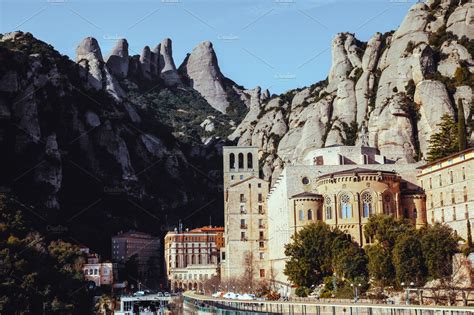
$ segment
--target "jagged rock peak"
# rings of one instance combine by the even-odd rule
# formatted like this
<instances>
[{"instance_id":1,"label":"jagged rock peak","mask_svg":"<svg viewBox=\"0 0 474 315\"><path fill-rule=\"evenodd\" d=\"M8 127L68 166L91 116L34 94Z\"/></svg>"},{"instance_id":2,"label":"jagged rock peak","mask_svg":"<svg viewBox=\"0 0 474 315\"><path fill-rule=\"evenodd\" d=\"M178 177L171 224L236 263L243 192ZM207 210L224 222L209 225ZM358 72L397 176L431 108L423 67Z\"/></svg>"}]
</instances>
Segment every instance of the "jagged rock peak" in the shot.
<instances>
[{"instance_id":1,"label":"jagged rock peak","mask_svg":"<svg viewBox=\"0 0 474 315\"><path fill-rule=\"evenodd\" d=\"M159 72L161 77L167 85L177 85L182 84L174 62L172 55L172 42L170 38L165 38L159 45Z\"/></svg>"},{"instance_id":2,"label":"jagged rock peak","mask_svg":"<svg viewBox=\"0 0 474 315\"><path fill-rule=\"evenodd\" d=\"M129 56L128 43L126 39L121 39L117 41L115 46L112 50L106 62L107 66L112 74L118 78L124 78L128 75L129 61Z\"/></svg>"},{"instance_id":3,"label":"jagged rock peak","mask_svg":"<svg viewBox=\"0 0 474 315\"><path fill-rule=\"evenodd\" d=\"M142 53L140 56L140 60L142 73L145 78L150 79L151 79L152 73L152 63L151 65L152 59L152 54L151 50L149 46L145 46L142 51Z\"/></svg>"},{"instance_id":4,"label":"jagged rock peak","mask_svg":"<svg viewBox=\"0 0 474 315\"><path fill-rule=\"evenodd\" d=\"M212 43L208 41L204 41L197 45L185 60L181 66L189 79L191 87L198 91L208 102L213 107L223 113L225 113L228 106L227 96L224 85L224 77L219 68L217 58Z\"/></svg>"},{"instance_id":5,"label":"jagged rock peak","mask_svg":"<svg viewBox=\"0 0 474 315\"><path fill-rule=\"evenodd\" d=\"M103 61L103 59L100 47L96 39L92 37L85 37L87 38L83 39L76 49L76 61L79 61L78 62L83 59L90 59L91 57L98 60L99 61Z\"/></svg>"}]
</instances>

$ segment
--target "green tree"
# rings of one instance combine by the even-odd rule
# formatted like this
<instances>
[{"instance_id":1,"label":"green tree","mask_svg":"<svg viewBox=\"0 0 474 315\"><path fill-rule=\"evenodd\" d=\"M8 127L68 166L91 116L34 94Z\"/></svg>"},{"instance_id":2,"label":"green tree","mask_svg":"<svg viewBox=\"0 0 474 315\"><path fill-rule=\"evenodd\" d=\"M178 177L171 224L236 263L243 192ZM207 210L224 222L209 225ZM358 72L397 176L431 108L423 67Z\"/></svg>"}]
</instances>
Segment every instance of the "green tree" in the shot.
<instances>
[{"instance_id":1,"label":"green tree","mask_svg":"<svg viewBox=\"0 0 474 315\"><path fill-rule=\"evenodd\" d=\"M33 224L24 217L22 211L10 200L0 194L0 314L7 314L58 314L89 314L92 307L92 302L85 289L82 271L84 259L78 247L62 241L47 241L44 236L31 228Z\"/></svg>"},{"instance_id":2,"label":"green tree","mask_svg":"<svg viewBox=\"0 0 474 315\"><path fill-rule=\"evenodd\" d=\"M329 227L321 222L308 225L292 237L292 243L285 245L285 255L289 258L285 266L284 273L291 282L299 286L303 286L310 287L321 282L325 276L331 275L331 257L332 233Z\"/></svg>"},{"instance_id":3,"label":"green tree","mask_svg":"<svg viewBox=\"0 0 474 315\"><path fill-rule=\"evenodd\" d=\"M447 113L442 116L441 121L437 126L439 127L439 131L431 135L429 142L429 149L427 159L430 162L447 156L452 154L458 152L459 148L458 131L457 125L451 116Z\"/></svg>"},{"instance_id":4,"label":"green tree","mask_svg":"<svg viewBox=\"0 0 474 315\"><path fill-rule=\"evenodd\" d=\"M379 214L381 215L375 215L370 217L364 229L364 234L366 238L371 239L380 243L386 248L392 250L399 235L405 232L414 228L410 221L398 219L391 215Z\"/></svg>"},{"instance_id":5,"label":"green tree","mask_svg":"<svg viewBox=\"0 0 474 315\"><path fill-rule=\"evenodd\" d=\"M446 277L450 275L452 271L452 258L454 254L458 252L458 244L459 238L449 226L436 223L437 224L424 227L421 231L421 246L423 253L424 262L427 268L428 276L433 279L437 279Z\"/></svg>"},{"instance_id":6,"label":"green tree","mask_svg":"<svg viewBox=\"0 0 474 315\"><path fill-rule=\"evenodd\" d=\"M378 244L366 246L366 250L368 258L368 271L370 278L374 280L378 286L383 287L395 284L394 283L395 275L395 269L392 262L392 254L390 249L383 246L382 244L378 243Z\"/></svg>"},{"instance_id":7,"label":"green tree","mask_svg":"<svg viewBox=\"0 0 474 315\"><path fill-rule=\"evenodd\" d=\"M357 244L349 240L346 235L342 236L343 232L338 230L334 233L338 234L333 242L333 268L337 275L346 279L352 282L356 279L367 278L368 272L367 267L368 259L364 250Z\"/></svg>"},{"instance_id":8,"label":"green tree","mask_svg":"<svg viewBox=\"0 0 474 315\"><path fill-rule=\"evenodd\" d=\"M461 151L465 150L467 147L467 133L466 122L464 112L464 108L462 99L458 99L458 123L457 127L458 135L458 150Z\"/></svg>"},{"instance_id":9,"label":"green tree","mask_svg":"<svg viewBox=\"0 0 474 315\"><path fill-rule=\"evenodd\" d=\"M357 278L361 279L367 277L367 257L363 249L350 239L350 236L339 230L331 230L329 226L319 221L318 223L307 225L292 238L293 242L285 246L285 253L289 258L286 264L284 272L293 283L299 286L306 287L321 283L325 277L335 274L340 278L352 281Z\"/></svg>"},{"instance_id":10,"label":"green tree","mask_svg":"<svg viewBox=\"0 0 474 315\"><path fill-rule=\"evenodd\" d=\"M402 234L397 238L395 246L393 250L393 262L398 286L403 282L413 282L419 286L424 285L426 278L426 268L422 259L423 255L418 231L411 230Z\"/></svg>"}]
</instances>

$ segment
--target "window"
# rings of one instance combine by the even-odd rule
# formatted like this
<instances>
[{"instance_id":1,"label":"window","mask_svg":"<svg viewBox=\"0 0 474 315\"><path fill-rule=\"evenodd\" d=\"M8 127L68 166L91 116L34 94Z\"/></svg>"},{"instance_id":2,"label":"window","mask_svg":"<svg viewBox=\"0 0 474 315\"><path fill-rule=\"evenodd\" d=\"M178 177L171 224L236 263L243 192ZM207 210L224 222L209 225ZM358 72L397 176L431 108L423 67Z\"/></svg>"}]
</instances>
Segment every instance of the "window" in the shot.
<instances>
[{"instance_id":1,"label":"window","mask_svg":"<svg viewBox=\"0 0 474 315\"><path fill-rule=\"evenodd\" d=\"M465 180L466 178L465 172L465 168L463 166L462 169L462 180Z\"/></svg>"},{"instance_id":2,"label":"window","mask_svg":"<svg viewBox=\"0 0 474 315\"><path fill-rule=\"evenodd\" d=\"M469 219L468 205L466 203L465 206L465 211L464 215L465 219Z\"/></svg>"},{"instance_id":3,"label":"window","mask_svg":"<svg viewBox=\"0 0 474 315\"><path fill-rule=\"evenodd\" d=\"M244 176L242 175L240 175L239 178L241 180L243 180Z\"/></svg>"},{"instance_id":4,"label":"window","mask_svg":"<svg viewBox=\"0 0 474 315\"><path fill-rule=\"evenodd\" d=\"M245 199L244 194L240 194L240 202L245 202Z\"/></svg>"},{"instance_id":5,"label":"window","mask_svg":"<svg viewBox=\"0 0 474 315\"><path fill-rule=\"evenodd\" d=\"M429 195L430 203L430 208L432 209L434 206L433 198L433 194L431 194Z\"/></svg>"},{"instance_id":6,"label":"window","mask_svg":"<svg viewBox=\"0 0 474 315\"><path fill-rule=\"evenodd\" d=\"M390 193L386 193L383 198L383 206L384 214L391 214L392 212L392 207L393 199L391 194Z\"/></svg>"},{"instance_id":7,"label":"window","mask_svg":"<svg viewBox=\"0 0 474 315\"><path fill-rule=\"evenodd\" d=\"M260 278L264 278L265 276L265 269L260 269Z\"/></svg>"},{"instance_id":8,"label":"window","mask_svg":"<svg viewBox=\"0 0 474 315\"><path fill-rule=\"evenodd\" d=\"M238 156L238 167L239 169L243 169L244 167L244 157L243 153L239 153Z\"/></svg>"},{"instance_id":9,"label":"window","mask_svg":"<svg viewBox=\"0 0 474 315\"><path fill-rule=\"evenodd\" d=\"M240 205L240 212L241 214L245 214L246 213L245 206L246 205Z\"/></svg>"},{"instance_id":10,"label":"window","mask_svg":"<svg viewBox=\"0 0 474 315\"><path fill-rule=\"evenodd\" d=\"M372 195L368 192L364 192L362 195L363 213L363 217L366 218L370 217L372 215L372 211L373 205L372 206L373 200Z\"/></svg>"},{"instance_id":11,"label":"window","mask_svg":"<svg viewBox=\"0 0 474 315\"><path fill-rule=\"evenodd\" d=\"M453 188L451 191L451 204L455 204L455 193Z\"/></svg>"},{"instance_id":12,"label":"window","mask_svg":"<svg viewBox=\"0 0 474 315\"><path fill-rule=\"evenodd\" d=\"M441 188L442 184L442 176L440 173L439 178L439 185Z\"/></svg>"},{"instance_id":13,"label":"window","mask_svg":"<svg viewBox=\"0 0 474 315\"><path fill-rule=\"evenodd\" d=\"M429 188L432 189L432 180L430 176L429 181Z\"/></svg>"},{"instance_id":14,"label":"window","mask_svg":"<svg viewBox=\"0 0 474 315\"><path fill-rule=\"evenodd\" d=\"M308 177L303 177L302 180L303 185L308 185L310 182Z\"/></svg>"},{"instance_id":15,"label":"window","mask_svg":"<svg viewBox=\"0 0 474 315\"><path fill-rule=\"evenodd\" d=\"M257 187L259 188L263 187L261 185L261 183L258 183Z\"/></svg>"},{"instance_id":16,"label":"window","mask_svg":"<svg viewBox=\"0 0 474 315\"><path fill-rule=\"evenodd\" d=\"M245 219L241 219L240 221L240 225L242 229L243 229L247 228L246 224Z\"/></svg>"},{"instance_id":17,"label":"window","mask_svg":"<svg viewBox=\"0 0 474 315\"><path fill-rule=\"evenodd\" d=\"M260 240L264 240L264 233L265 232L261 231L259 233L259 238Z\"/></svg>"},{"instance_id":18,"label":"window","mask_svg":"<svg viewBox=\"0 0 474 315\"><path fill-rule=\"evenodd\" d=\"M235 176L233 175L230 176L231 180L234 180Z\"/></svg>"},{"instance_id":19,"label":"window","mask_svg":"<svg viewBox=\"0 0 474 315\"><path fill-rule=\"evenodd\" d=\"M229 159L230 169L235 169L235 157L234 153L232 153L229 155Z\"/></svg>"},{"instance_id":20,"label":"window","mask_svg":"<svg viewBox=\"0 0 474 315\"><path fill-rule=\"evenodd\" d=\"M453 221L456 221L456 207L453 207L453 211L452 218Z\"/></svg>"},{"instance_id":21,"label":"window","mask_svg":"<svg viewBox=\"0 0 474 315\"><path fill-rule=\"evenodd\" d=\"M264 214L263 207L262 205L258 205L258 213L260 214Z\"/></svg>"},{"instance_id":22,"label":"window","mask_svg":"<svg viewBox=\"0 0 474 315\"><path fill-rule=\"evenodd\" d=\"M463 188L463 198L464 202L467 202L468 201L467 188L465 185Z\"/></svg>"},{"instance_id":23,"label":"window","mask_svg":"<svg viewBox=\"0 0 474 315\"><path fill-rule=\"evenodd\" d=\"M241 232L241 239L242 241L246 241L246 236L245 232Z\"/></svg>"},{"instance_id":24,"label":"window","mask_svg":"<svg viewBox=\"0 0 474 315\"><path fill-rule=\"evenodd\" d=\"M303 210L299 210L299 220L302 221L304 220L304 214Z\"/></svg>"},{"instance_id":25,"label":"window","mask_svg":"<svg viewBox=\"0 0 474 315\"><path fill-rule=\"evenodd\" d=\"M253 158L252 153L248 153L247 156L247 167L248 169L252 169L253 167Z\"/></svg>"},{"instance_id":26,"label":"window","mask_svg":"<svg viewBox=\"0 0 474 315\"><path fill-rule=\"evenodd\" d=\"M417 218L417 214L418 216L417 211L417 210L418 209L414 208L413 212L413 216L416 220Z\"/></svg>"},{"instance_id":27,"label":"window","mask_svg":"<svg viewBox=\"0 0 474 315\"><path fill-rule=\"evenodd\" d=\"M259 219L258 222L259 228L264 228L263 219Z\"/></svg>"},{"instance_id":28,"label":"window","mask_svg":"<svg viewBox=\"0 0 474 315\"><path fill-rule=\"evenodd\" d=\"M440 205L443 206L444 206L444 203L443 192L440 192Z\"/></svg>"},{"instance_id":29,"label":"window","mask_svg":"<svg viewBox=\"0 0 474 315\"><path fill-rule=\"evenodd\" d=\"M453 173L451 170L449 174L450 178L450 182L452 185L453 181Z\"/></svg>"},{"instance_id":30,"label":"window","mask_svg":"<svg viewBox=\"0 0 474 315\"><path fill-rule=\"evenodd\" d=\"M263 196L260 192L258 195L258 202L263 202Z\"/></svg>"},{"instance_id":31,"label":"window","mask_svg":"<svg viewBox=\"0 0 474 315\"><path fill-rule=\"evenodd\" d=\"M326 220L331 220L332 218L332 209L331 204L332 202L330 197L329 196L325 196L324 198L325 204L325 214Z\"/></svg>"},{"instance_id":32,"label":"window","mask_svg":"<svg viewBox=\"0 0 474 315\"><path fill-rule=\"evenodd\" d=\"M307 212L307 218L308 220L312 220L313 218L313 214L311 209L308 209Z\"/></svg>"},{"instance_id":33,"label":"window","mask_svg":"<svg viewBox=\"0 0 474 315\"><path fill-rule=\"evenodd\" d=\"M264 257L264 252L260 252L259 255L260 260L262 260L266 257Z\"/></svg>"},{"instance_id":34,"label":"window","mask_svg":"<svg viewBox=\"0 0 474 315\"><path fill-rule=\"evenodd\" d=\"M351 218L352 216L352 210L350 202L350 198L347 194L343 194L340 198L341 212L341 218L344 219Z\"/></svg>"},{"instance_id":35,"label":"window","mask_svg":"<svg viewBox=\"0 0 474 315\"><path fill-rule=\"evenodd\" d=\"M262 240L260 243L259 241L259 246L260 248L264 248L264 243Z\"/></svg>"}]
</instances>

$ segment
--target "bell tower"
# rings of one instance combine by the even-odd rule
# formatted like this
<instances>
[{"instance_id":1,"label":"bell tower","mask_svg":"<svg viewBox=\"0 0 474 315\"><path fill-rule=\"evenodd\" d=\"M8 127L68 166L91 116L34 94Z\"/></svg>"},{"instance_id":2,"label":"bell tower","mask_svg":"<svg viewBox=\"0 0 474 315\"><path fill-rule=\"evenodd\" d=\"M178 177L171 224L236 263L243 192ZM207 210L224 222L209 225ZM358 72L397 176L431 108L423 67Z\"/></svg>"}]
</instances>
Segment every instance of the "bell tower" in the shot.
<instances>
[{"instance_id":1,"label":"bell tower","mask_svg":"<svg viewBox=\"0 0 474 315\"><path fill-rule=\"evenodd\" d=\"M224 191L226 191L229 186L253 176L258 178L259 174L258 147L251 147L225 146L223 149L223 156L224 160L223 162L224 168L223 172L224 180Z\"/></svg>"}]
</instances>

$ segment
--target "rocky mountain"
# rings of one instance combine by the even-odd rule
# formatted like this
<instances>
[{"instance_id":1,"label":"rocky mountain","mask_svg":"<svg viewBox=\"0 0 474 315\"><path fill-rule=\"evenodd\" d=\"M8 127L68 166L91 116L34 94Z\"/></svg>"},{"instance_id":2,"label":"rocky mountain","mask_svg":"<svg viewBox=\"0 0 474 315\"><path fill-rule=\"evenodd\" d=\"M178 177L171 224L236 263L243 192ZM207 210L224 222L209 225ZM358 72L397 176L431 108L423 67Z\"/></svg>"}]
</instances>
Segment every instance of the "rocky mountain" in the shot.
<instances>
[{"instance_id":1,"label":"rocky mountain","mask_svg":"<svg viewBox=\"0 0 474 315\"><path fill-rule=\"evenodd\" d=\"M152 50L147 45L140 56L130 56L126 39L119 40L109 56L104 58L96 38L86 38L77 46L75 62L55 51L53 47L35 38L30 33L14 32L0 36L0 172L0 186L16 195L32 214L41 218L38 222L45 229L67 231L68 235L85 243L107 247L110 235L118 231L133 228L159 233L183 219L187 225L207 224L211 215L216 223L222 220L221 202L221 148L234 125L238 124L252 101L249 93L223 76L221 72L202 71L217 78L201 76L200 81L222 80L225 92L220 94L235 108L222 113L211 106L206 98L210 95L192 88L187 77L178 72L172 57L171 40L165 39ZM216 58L214 53L215 66L218 71Z\"/></svg>"},{"instance_id":2,"label":"rocky mountain","mask_svg":"<svg viewBox=\"0 0 474 315\"><path fill-rule=\"evenodd\" d=\"M327 79L305 88L291 90L281 95L273 97L262 103L254 102L247 115L229 138L241 145L255 145L261 147L263 171L266 178L276 178L285 163L301 160L309 149L342 144L346 145L365 144L379 148L382 154L395 162L420 160L426 156L430 136L435 132L443 114L449 113L456 118L458 106L462 101L472 143L473 111L474 63L472 57L474 50L474 4L470 1L448 0L434 0L413 5L397 30L383 34L377 32L367 43L359 41L352 33L341 33L336 35L332 43L332 64Z\"/></svg>"}]
</instances>

